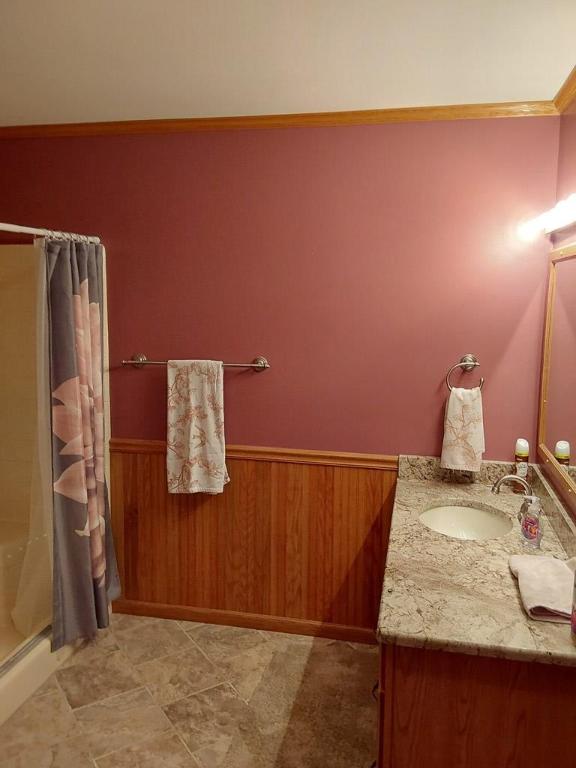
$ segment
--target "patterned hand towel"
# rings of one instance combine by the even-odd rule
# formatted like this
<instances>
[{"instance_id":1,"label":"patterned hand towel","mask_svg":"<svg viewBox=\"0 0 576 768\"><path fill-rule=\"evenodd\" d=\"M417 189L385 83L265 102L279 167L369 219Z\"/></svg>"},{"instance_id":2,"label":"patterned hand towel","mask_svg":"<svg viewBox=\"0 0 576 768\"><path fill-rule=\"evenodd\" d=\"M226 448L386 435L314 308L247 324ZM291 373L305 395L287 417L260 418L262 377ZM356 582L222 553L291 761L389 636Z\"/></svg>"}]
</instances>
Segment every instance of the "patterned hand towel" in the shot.
<instances>
[{"instance_id":1,"label":"patterned hand towel","mask_svg":"<svg viewBox=\"0 0 576 768\"><path fill-rule=\"evenodd\" d=\"M522 602L526 613L533 619L554 622L570 622L572 607L572 596L574 580L574 572L576 568L576 558L564 561L552 557L532 555L512 555L509 561L509 566L512 573L517 578Z\"/></svg>"},{"instance_id":2,"label":"patterned hand towel","mask_svg":"<svg viewBox=\"0 0 576 768\"><path fill-rule=\"evenodd\" d=\"M482 399L480 387L469 389L452 387L446 407L443 444L440 464L442 468L477 472L481 469L483 451L485 450Z\"/></svg>"},{"instance_id":3,"label":"patterned hand towel","mask_svg":"<svg viewBox=\"0 0 576 768\"><path fill-rule=\"evenodd\" d=\"M167 368L168 372L167 475L169 493L204 493L217 494L223 492L223 487L229 480L225 462L224 420L223 409L223 367L220 361L182 360L169 360Z\"/></svg>"}]
</instances>

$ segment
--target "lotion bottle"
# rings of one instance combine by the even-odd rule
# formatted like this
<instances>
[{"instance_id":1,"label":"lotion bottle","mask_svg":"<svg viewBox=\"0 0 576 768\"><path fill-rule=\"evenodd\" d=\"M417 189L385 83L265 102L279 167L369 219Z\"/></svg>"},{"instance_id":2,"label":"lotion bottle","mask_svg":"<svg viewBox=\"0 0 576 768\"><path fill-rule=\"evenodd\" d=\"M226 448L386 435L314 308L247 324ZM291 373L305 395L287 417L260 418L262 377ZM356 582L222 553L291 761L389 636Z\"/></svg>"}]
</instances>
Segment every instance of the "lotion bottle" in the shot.
<instances>
[{"instance_id":1,"label":"lotion bottle","mask_svg":"<svg viewBox=\"0 0 576 768\"><path fill-rule=\"evenodd\" d=\"M554 451L554 455L558 463L564 466L569 466L570 462L570 443L565 440L560 440L556 443Z\"/></svg>"}]
</instances>

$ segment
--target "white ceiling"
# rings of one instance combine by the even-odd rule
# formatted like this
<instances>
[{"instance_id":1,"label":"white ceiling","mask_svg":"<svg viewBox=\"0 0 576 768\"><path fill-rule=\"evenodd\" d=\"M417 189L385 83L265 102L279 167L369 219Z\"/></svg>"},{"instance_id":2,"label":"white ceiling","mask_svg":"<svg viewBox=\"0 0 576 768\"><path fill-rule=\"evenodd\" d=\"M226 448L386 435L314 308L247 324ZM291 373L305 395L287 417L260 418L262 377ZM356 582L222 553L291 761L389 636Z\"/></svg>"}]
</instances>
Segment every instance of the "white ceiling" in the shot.
<instances>
[{"instance_id":1,"label":"white ceiling","mask_svg":"<svg viewBox=\"0 0 576 768\"><path fill-rule=\"evenodd\" d=\"M576 0L0 0L0 125L326 111L466 103L551 99L575 63Z\"/></svg>"}]
</instances>

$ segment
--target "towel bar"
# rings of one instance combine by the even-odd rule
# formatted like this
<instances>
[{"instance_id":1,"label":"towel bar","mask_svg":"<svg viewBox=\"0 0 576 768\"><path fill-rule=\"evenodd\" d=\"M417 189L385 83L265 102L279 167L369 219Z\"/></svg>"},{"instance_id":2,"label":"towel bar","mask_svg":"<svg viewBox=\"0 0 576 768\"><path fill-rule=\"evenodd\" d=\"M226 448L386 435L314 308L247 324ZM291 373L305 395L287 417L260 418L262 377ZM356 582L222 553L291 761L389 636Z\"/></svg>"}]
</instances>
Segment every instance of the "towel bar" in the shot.
<instances>
[{"instance_id":1,"label":"towel bar","mask_svg":"<svg viewBox=\"0 0 576 768\"><path fill-rule=\"evenodd\" d=\"M270 368L271 367L266 358L262 356L258 356L249 363L223 363L223 367L246 368L250 368L256 371L262 371ZM122 360L121 364L125 366L129 365L135 368L141 368L147 365L167 365L168 361L160 361L148 360L145 354L141 353L135 353L130 360Z\"/></svg>"}]
</instances>

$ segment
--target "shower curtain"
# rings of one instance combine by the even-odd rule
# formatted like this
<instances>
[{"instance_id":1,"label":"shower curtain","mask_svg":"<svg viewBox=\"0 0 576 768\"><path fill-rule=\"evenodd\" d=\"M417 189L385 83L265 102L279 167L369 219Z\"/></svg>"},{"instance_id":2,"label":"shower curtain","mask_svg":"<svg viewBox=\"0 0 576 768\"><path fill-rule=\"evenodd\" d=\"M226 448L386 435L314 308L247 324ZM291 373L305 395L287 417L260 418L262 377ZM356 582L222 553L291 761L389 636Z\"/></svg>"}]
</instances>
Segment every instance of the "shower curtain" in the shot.
<instances>
[{"instance_id":1,"label":"shower curtain","mask_svg":"<svg viewBox=\"0 0 576 768\"><path fill-rule=\"evenodd\" d=\"M44 245L48 285L48 328L52 417L53 544L53 593L52 646L54 650L81 637L90 637L109 623L109 603L121 593L110 523L110 514L104 464L103 340L103 246L83 242L47 240Z\"/></svg>"}]
</instances>

